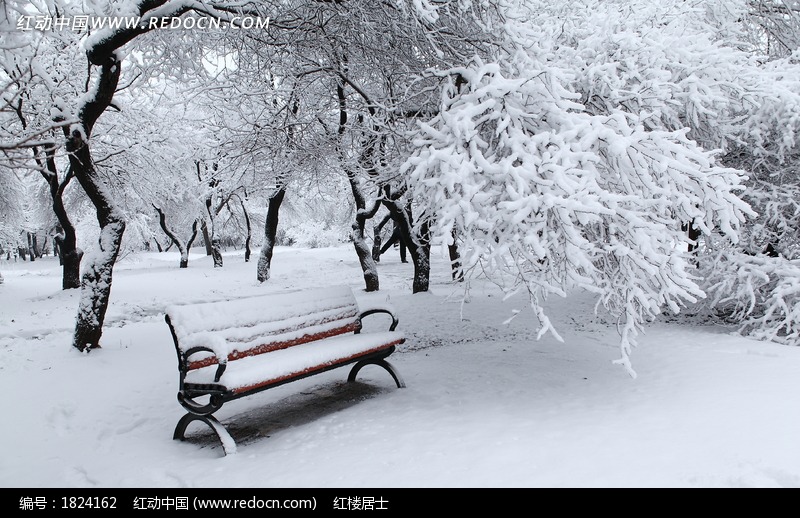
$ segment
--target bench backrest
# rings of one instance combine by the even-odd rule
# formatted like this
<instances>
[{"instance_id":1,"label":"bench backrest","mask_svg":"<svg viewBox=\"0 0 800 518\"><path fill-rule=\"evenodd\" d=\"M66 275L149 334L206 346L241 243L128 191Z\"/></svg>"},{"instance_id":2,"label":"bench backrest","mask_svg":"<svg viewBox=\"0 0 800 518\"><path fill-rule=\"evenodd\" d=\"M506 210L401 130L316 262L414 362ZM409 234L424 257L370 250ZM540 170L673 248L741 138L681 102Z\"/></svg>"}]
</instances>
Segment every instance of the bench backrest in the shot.
<instances>
[{"instance_id":1,"label":"bench backrest","mask_svg":"<svg viewBox=\"0 0 800 518\"><path fill-rule=\"evenodd\" d=\"M189 370L195 369L218 363L220 359L230 361L346 333L351 333L360 329L359 308L351 289L345 286L309 290L284 292L225 301L167 307L168 321L172 329L179 355L197 347L209 347L215 354L199 355L187 365Z\"/></svg>"}]
</instances>

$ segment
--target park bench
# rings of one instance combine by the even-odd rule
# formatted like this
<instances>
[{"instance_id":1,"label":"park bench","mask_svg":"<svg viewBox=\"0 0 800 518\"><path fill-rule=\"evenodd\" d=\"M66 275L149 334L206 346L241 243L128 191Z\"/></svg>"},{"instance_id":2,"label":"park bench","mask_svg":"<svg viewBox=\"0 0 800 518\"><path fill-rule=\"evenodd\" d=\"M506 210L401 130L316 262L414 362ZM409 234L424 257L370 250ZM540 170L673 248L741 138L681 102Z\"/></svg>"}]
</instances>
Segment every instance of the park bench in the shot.
<instances>
[{"instance_id":1,"label":"park bench","mask_svg":"<svg viewBox=\"0 0 800 518\"><path fill-rule=\"evenodd\" d=\"M179 380L178 400L188 413L179 420L172 438L184 440L187 426L194 421L204 422L218 435L226 455L236 451L236 443L226 429L213 415L227 402L336 368L353 364L348 377L348 382L353 382L362 367L372 364L384 367L391 375L399 389L405 386L396 369L385 360L405 338L396 329L398 320L390 306L384 303L372 304L358 303L351 289L345 286L327 288L287 292L215 302L171 306L167 308L166 321L171 330L178 358ZM386 313L393 319L388 331L362 333L362 319L376 313Z\"/></svg>"}]
</instances>

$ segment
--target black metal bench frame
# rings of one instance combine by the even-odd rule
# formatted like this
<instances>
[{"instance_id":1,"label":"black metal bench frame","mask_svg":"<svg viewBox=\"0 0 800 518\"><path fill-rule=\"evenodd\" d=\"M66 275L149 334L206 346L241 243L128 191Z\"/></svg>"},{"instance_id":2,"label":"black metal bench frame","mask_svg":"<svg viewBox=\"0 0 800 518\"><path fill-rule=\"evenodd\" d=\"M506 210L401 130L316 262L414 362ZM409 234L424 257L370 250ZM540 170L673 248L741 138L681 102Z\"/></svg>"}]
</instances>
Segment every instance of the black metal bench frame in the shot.
<instances>
[{"instance_id":1,"label":"black metal bench frame","mask_svg":"<svg viewBox=\"0 0 800 518\"><path fill-rule=\"evenodd\" d=\"M182 351L179 345L179 340L168 314L164 317L170 329L178 357L179 382L178 401L188 411L177 423L173 436L173 440L186 440L185 433L188 426L195 421L203 422L213 430L220 440L226 455L236 452L235 442L226 429L213 414L221 408L225 403L292 382L345 366L353 365L346 381L354 382L359 371L367 365L378 365L390 373L398 388L405 388L405 383L394 366L385 359L395 351L396 346L392 345L375 352L350 358L328 365L321 365L301 373L286 376L277 381L262 384L253 389L235 392L214 384L202 384L186 382L186 377L190 370L190 358L197 353L215 353L210 347L198 346ZM397 317L389 309L370 309L359 314L357 326L353 334L360 334L362 327L362 319L370 315L384 313L393 318L389 330L394 332L399 322ZM219 363L215 376L215 382L220 380L221 376L234 360L230 360L226 363ZM198 403L195 398L209 396L208 403ZM310 339L301 343L312 343L319 340ZM272 351L266 351L255 355L267 354ZM401 338L399 343L403 343L405 339Z\"/></svg>"}]
</instances>

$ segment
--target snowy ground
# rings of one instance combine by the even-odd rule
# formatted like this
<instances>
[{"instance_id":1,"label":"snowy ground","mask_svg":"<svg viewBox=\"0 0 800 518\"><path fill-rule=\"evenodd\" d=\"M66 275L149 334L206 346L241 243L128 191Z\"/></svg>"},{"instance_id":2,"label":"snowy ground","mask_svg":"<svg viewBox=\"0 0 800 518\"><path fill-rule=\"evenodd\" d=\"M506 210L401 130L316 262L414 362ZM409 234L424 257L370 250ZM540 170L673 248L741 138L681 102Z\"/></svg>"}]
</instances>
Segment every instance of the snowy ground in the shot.
<instances>
[{"instance_id":1,"label":"snowy ground","mask_svg":"<svg viewBox=\"0 0 800 518\"><path fill-rule=\"evenodd\" d=\"M32 263L0 261L5 283L0 286L0 392L4 397L0 487L295 487L299 488L388 487L800 487L800 414L794 399L800 391L800 348L751 341L731 334L729 329L663 322L650 327L632 356L637 380L610 362L619 356L615 326L592 312L592 301L584 297L550 301L552 318L565 340L563 344L548 336L535 341L535 324L522 299L502 300L497 289L474 282L469 303L461 304L461 290L450 285L444 261L436 259L431 294L410 295L411 264L401 264L396 252L386 254L380 268L382 290L397 308L407 341L391 359L407 382L407 389L397 389L386 372L376 368L362 370L361 383L346 384L347 369L339 369L228 404L218 414L239 443L239 453L226 457L211 434L197 424L191 442L172 441L172 430L183 412L175 398L177 382L176 356L162 310L167 304L223 299L305 286L344 284L360 289L363 282L353 249L346 245L329 249L278 249L272 281L261 287L255 281L254 263L245 264L240 253L229 253L223 269L213 269L206 256L192 256L189 269L179 271L174 253L128 256L117 268L102 349L83 356L69 346L78 293L60 291L59 268L52 258ZM520 316L503 326L513 309L524 309Z\"/></svg>"}]
</instances>

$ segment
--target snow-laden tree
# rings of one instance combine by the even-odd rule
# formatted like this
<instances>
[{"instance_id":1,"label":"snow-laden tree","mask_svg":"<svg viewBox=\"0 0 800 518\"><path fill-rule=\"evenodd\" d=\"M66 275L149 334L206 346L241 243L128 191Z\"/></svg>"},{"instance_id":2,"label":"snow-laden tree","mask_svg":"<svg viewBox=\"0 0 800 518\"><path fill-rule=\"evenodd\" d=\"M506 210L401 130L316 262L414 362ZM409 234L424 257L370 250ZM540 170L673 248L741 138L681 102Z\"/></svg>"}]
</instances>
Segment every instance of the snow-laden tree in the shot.
<instances>
[{"instance_id":1,"label":"snow-laden tree","mask_svg":"<svg viewBox=\"0 0 800 518\"><path fill-rule=\"evenodd\" d=\"M443 91L438 115L420 126L414 143L415 151L404 167L414 185L415 198L425 203L425 220L448 242L455 231L464 239L464 261L467 272L485 272L495 277L510 291L524 289L540 322L540 336L549 330L559 337L544 311L544 299L551 294L565 296L575 287L598 293L598 303L620 319L622 364L631 371L629 353L641 326L667 308L677 313L683 304L704 296L685 251L690 243L681 223L692 221L700 232L710 235L715 228L733 242L750 209L737 195L743 189L741 172L720 166L715 156L686 135L690 128L677 129L651 125L653 114L639 107L629 109L622 103L605 103L602 110L591 110L592 99L578 88L585 79L580 68L574 68L574 49L564 49L556 40L568 16L556 25L530 23L531 12L508 10L500 50L485 61L477 55L469 65L439 72L450 80Z\"/></svg>"},{"instance_id":2,"label":"snow-laden tree","mask_svg":"<svg viewBox=\"0 0 800 518\"><path fill-rule=\"evenodd\" d=\"M796 287L800 285L800 172L798 168L800 156L796 140L800 129L800 62L792 57L769 62L761 67L765 95L761 96L742 124L736 140L725 157L726 162L748 171L749 178L744 198L758 214L744 230L739 247L712 241L701 258L701 273L705 278L712 308L716 314L738 325L741 332L754 338L800 345L800 291Z\"/></svg>"},{"instance_id":3,"label":"snow-laden tree","mask_svg":"<svg viewBox=\"0 0 800 518\"><path fill-rule=\"evenodd\" d=\"M756 338L798 342L793 333L800 300L787 286L797 283L798 211L797 196L800 191L797 144L800 119L800 70L796 56L796 16L794 3L780 1L754 2L729 0L706 2L662 2L653 6L631 3L604 2L588 12L574 13L559 35L559 57L573 63L573 70L581 70L576 88L588 110L599 115L617 106L629 112L650 114L645 123L648 128L676 129L688 127L688 136L707 149L719 149L721 163L747 172L742 197L756 212L741 229L739 242L734 245L721 239L701 239L699 245L700 286L710 295L703 305L739 325L743 333ZM547 9L539 9L537 16L547 16Z\"/></svg>"},{"instance_id":4,"label":"snow-laden tree","mask_svg":"<svg viewBox=\"0 0 800 518\"><path fill-rule=\"evenodd\" d=\"M765 41L749 32L756 3L736 0L680 2L590 1L578 3L528 2L527 22L539 32L535 36L516 39L563 73L559 83L575 94L587 114L608 116L621 112L633 115L645 130L677 131L686 128L686 136L703 148L717 150L718 163L746 172L740 195L754 210L739 231L738 243L711 237L687 220L681 224L689 230L688 248L698 250L697 285L710 296L703 302L740 324L742 331L751 336L791 342L800 298L785 286L793 285L798 241L797 203L798 185L796 141L798 132L800 97L798 65L794 56L771 61L759 53ZM761 6L783 4L772 12L791 16L787 2L762 2Z\"/></svg>"},{"instance_id":5,"label":"snow-laden tree","mask_svg":"<svg viewBox=\"0 0 800 518\"><path fill-rule=\"evenodd\" d=\"M800 299L785 287L797 282L798 215L797 196L800 191L797 144L800 121L800 69L796 55L796 15L794 3L779 1L757 2L727 1L684 3L664 2L655 7L630 4L630 11L616 17L619 7L613 2L603 2L604 16L591 16L590 21L569 25L560 35L569 43L560 52L580 57L576 64L582 75L578 88L589 111L604 114L607 106L622 106L625 110L651 113L647 126L674 129L684 126L690 129L688 136L704 147L720 149L721 163L747 172L743 198L756 212L741 229L738 245L717 239L701 240L698 275L702 277L701 287L710 295L704 304L739 325L743 333L758 338L798 343L793 333ZM771 24L768 32L752 33L755 18L761 28L767 14Z\"/></svg>"}]
</instances>

